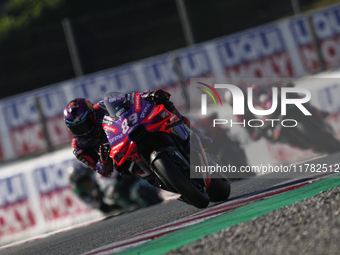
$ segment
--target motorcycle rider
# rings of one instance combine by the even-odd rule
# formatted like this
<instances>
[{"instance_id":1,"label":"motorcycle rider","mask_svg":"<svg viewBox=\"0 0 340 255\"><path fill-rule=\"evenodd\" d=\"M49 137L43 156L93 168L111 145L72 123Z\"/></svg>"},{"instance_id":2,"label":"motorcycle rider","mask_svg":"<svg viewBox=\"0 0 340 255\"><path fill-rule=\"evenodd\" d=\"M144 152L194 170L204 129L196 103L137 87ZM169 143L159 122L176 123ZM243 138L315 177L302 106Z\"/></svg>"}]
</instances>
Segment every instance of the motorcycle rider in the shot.
<instances>
[{"instance_id":1,"label":"motorcycle rider","mask_svg":"<svg viewBox=\"0 0 340 255\"><path fill-rule=\"evenodd\" d=\"M73 192L82 200L87 204L93 208L98 209L104 213L108 213L116 210L121 212L123 208L114 201L113 197L111 197L110 202L108 204L108 194L107 190L101 188L96 179L94 171L80 162L76 161L70 165L68 169L69 175L69 179L72 186Z\"/></svg>"},{"instance_id":2,"label":"motorcycle rider","mask_svg":"<svg viewBox=\"0 0 340 255\"><path fill-rule=\"evenodd\" d=\"M103 177L97 174L90 168L81 162L77 160L71 164L68 169L69 173L69 177L74 193L87 204L93 208L101 210L104 213L108 213L113 211L122 212L126 212L140 208L145 207L159 203L160 203L164 200L158 195L158 191L152 187L143 180L135 176L131 178L123 178L116 172L109 177Z\"/></svg>"},{"instance_id":3,"label":"motorcycle rider","mask_svg":"<svg viewBox=\"0 0 340 255\"><path fill-rule=\"evenodd\" d=\"M127 160L122 166L117 166L109 155L110 153L110 146L107 138L102 126L102 122L105 115L109 115L103 101L93 104L88 100L84 98L76 98L67 104L63 111L65 124L72 133L74 137L72 143L73 153L77 159L103 176L107 177L111 175L115 168L122 176L127 177L132 176L128 170L130 164ZM190 127L190 121L179 113L173 104L170 100L170 94L167 92L160 89L143 93L142 97L146 100L156 105L163 104L167 110L175 114L178 118L182 120L184 124ZM207 144L211 143L211 139L202 134L198 134L202 140L203 146Z\"/></svg>"}]
</instances>

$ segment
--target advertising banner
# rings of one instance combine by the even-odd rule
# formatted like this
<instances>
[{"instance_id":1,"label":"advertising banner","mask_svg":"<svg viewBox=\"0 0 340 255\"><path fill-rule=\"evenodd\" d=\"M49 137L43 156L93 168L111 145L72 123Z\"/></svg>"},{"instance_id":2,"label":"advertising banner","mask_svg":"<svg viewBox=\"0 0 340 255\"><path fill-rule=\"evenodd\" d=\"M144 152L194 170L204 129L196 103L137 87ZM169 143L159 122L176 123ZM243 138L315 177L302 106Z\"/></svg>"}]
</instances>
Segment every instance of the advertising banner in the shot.
<instances>
[{"instance_id":1,"label":"advertising banner","mask_svg":"<svg viewBox=\"0 0 340 255\"><path fill-rule=\"evenodd\" d=\"M63 87L52 87L35 93L25 94L9 100L5 100L2 105L2 109L7 127L14 154L18 157L46 149L46 142L39 116L36 101L39 97L42 112L44 116L49 134L51 139L52 145L60 145L70 140L71 138L70 134L63 122L62 115L62 111L67 102L66 94Z\"/></svg>"},{"instance_id":2,"label":"advertising banner","mask_svg":"<svg viewBox=\"0 0 340 255\"><path fill-rule=\"evenodd\" d=\"M339 82L332 79L334 82L333 84L329 84L329 86L322 87L318 88L316 93L318 98L317 98L321 109L330 113L336 113L340 112L340 103L338 99L339 99L340 93L340 86Z\"/></svg>"},{"instance_id":3,"label":"advertising banner","mask_svg":"<svg viewBox=\"0 0 340 255\"><path fill-rule=\"evenodd\" d=\"M339 66L340 62L340 6L335 6L333 7L315 12L312 14L312 18L313 24L317 38L319 41L320 49L327 69L335 66Z\"/></svg>"},{"instance_id":4,"label":"advertising banner","mask_svg":"<svg viewBox=\"0 0 340 255\"><path fill-rule=\"evenodd\" d=\"M215 46L218 53L220 63L223 67L225 76L228 82L233 83L235 78L237 79L242 78L267 78L264 80L268 82L283 78L294 77L293 63L283 39L283 35L282 32L277 24L269 25L235 35L224 38L217 41Z\"/></svg>"},{"instance_id":5,"label":"advertising banner","mask_svg":"<svg viewBox=\"0 0 340 255\"><path fill-rule=\"evenodd\" d=\"M317 54L316 50L313 44L307 19L304 17L300 17L298 18L293 18L289 20L289 29L292 36L299 55L300 60L304 69L306 73L314 73L320 70L320 65Z\"/></svg>"},{"instance_id":6,"label":"advertising banner","mask_svg":"<svg viewBox=\"0 0 340 255\"><path fill-rule=\"evenodd\" d=\"M0 179L0 237L10 234L14 234L18 232L22 231L35 226L36 222L34 215L34 209L30 203L28 198L27 185L25 177L23 173L16 173L15 175L6 178Z\"/></svg>"},{"instance_id":7,"label":"advertising banner","mask_svg":"<svg viewBox=\"0 0 340 255\"><path fill-rule=\"evenodd\" d=\"M186 109L184 104L186 99L183 94L183 87L180 86L179 80L181 77L185 87L186 88L190 82L190 78L198 77L215 78L216 76L213 69L207 52L205 48L200 46L179 51L172 54L163 55L159 57L153 58L142 63L142 71L144 75L147 86L151 90L162 88L162 89L167 91L172 95L171 100L180 111ZM179 64L177 68L175 64L176 57Z\"/></svg>"},{"instance_id":8,"label":"advertising banner","mask_svg":"<svg viewBox=\"0 0 340 255\"><path fill-rule=\"evenodd\" d=\"M14 240L20 240L69 226L86 221L93 220L102 216L101 212L94 210L82 201L73 191L69 179L68 169L71 163L76 160L70 148L47 154L39 157L3 167L0 173L0 245L3 245Z\"/></svg>"},{"instance_id":9,"label":"advertising banner","mask_svg":"<svg viewBox=\"0 0 340 255\"><path fill-rule=\"evenodd\" d=\"M39 194L39 198L40 208L45 218L46 222L57 219L74 215L75 213L80 214L91 209L83 204L73 193L69 182L68 167L73 160L66 160L54 164L50 164L45 166L34 169L32 173Z\"/></svg>"},{"instance_id":10,"label":"advertising banner","mask_svg":"<svg viewBox=\"0 0 340 255\"><path fill-rule=\"evenodd\" d=\"M98 74L75 80L70 84L73 97L75 98L80 97L88 98L91 102L95 103L103 99L106 94L113 91L118 92L129 92L141 89L138 81L136 72L132 65L126 67L115 70L108 72L103 72Z\"/></svg>"}]
</instances>

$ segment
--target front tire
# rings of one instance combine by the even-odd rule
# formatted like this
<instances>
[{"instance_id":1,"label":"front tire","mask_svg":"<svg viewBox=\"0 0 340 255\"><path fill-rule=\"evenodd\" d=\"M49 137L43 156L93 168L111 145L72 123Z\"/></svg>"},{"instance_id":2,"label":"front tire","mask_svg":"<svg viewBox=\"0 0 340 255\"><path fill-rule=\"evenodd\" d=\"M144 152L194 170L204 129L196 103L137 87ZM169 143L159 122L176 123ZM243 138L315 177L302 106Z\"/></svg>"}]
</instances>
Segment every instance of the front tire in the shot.
<instances>
[{"instance_id":1,"label":"front tire","mask_svg":"<svg viewBox=\"0 0 340 255\"><path fill-rule=\"evenodd\" d=\"M204 208L208 206L210 201L208 196L199 190L186 175L182 173L178 167L169 157L166 153L162 153L154 160L153 164L155 168L155 172L159 179L164 182L166 186L170 185L169 186L174 189L190 204L198 208Z\"/></svg>"}]
</instances>

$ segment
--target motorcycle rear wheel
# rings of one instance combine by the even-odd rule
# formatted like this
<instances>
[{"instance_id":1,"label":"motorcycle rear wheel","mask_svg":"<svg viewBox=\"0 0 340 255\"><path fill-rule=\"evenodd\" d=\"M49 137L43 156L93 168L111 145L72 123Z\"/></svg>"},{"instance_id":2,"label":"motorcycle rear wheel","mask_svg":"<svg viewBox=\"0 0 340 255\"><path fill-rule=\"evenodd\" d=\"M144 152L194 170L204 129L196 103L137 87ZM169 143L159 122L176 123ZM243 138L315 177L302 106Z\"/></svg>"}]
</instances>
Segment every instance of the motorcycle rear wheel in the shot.
<instances>
[{"instance_id":1,"label":"motorcycle rear wheel","mask_svg":"<svg viewBox=\"0 0 340 255\"><path fill-rule=\"evenodd\" d=\"M228 180L224 179L219 179L213 178L212 177L210 186L207 190L207 192L209 196L211 202L218 202L223 201L228 199L230 194L230 183Z\"/></svg>"},{"instance_id":2,"label":"motorcycle rear wheel","mask_svg":"<svg viewBox=\"0 0 340 255\"><path fill-rule=\"evenodd\" d=\"M156 174L166 186L169 186L176 190L188 203L198 208L204 208L208 206L210 201L209 196L198 189L187 176L185 176L175 163L172 161L166 153L162 153L154 160L153 164L156 169L154 170Z\"/></svg>"}]
</instances>

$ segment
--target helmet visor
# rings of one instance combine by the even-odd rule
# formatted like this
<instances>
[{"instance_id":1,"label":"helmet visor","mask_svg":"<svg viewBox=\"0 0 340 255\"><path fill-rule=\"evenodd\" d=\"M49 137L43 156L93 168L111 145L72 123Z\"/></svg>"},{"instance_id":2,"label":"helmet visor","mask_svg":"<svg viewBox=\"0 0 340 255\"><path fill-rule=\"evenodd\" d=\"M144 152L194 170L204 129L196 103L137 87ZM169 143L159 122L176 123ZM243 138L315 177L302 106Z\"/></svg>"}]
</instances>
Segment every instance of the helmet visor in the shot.
<instances>
[{"instance_id":1,"label":"helmet visor","mask_svg":"<svg viewBox=\"0 0 340 255\"><path fill-rule=\"evenodd\" d=\"M80 136L85 135L91 132L93 129L95 125L93 119L90 117L88 117L88 118L81 122L74 125L67 125L69 129L75 137L76 136Z\"/></svg>"}]
</instances>

